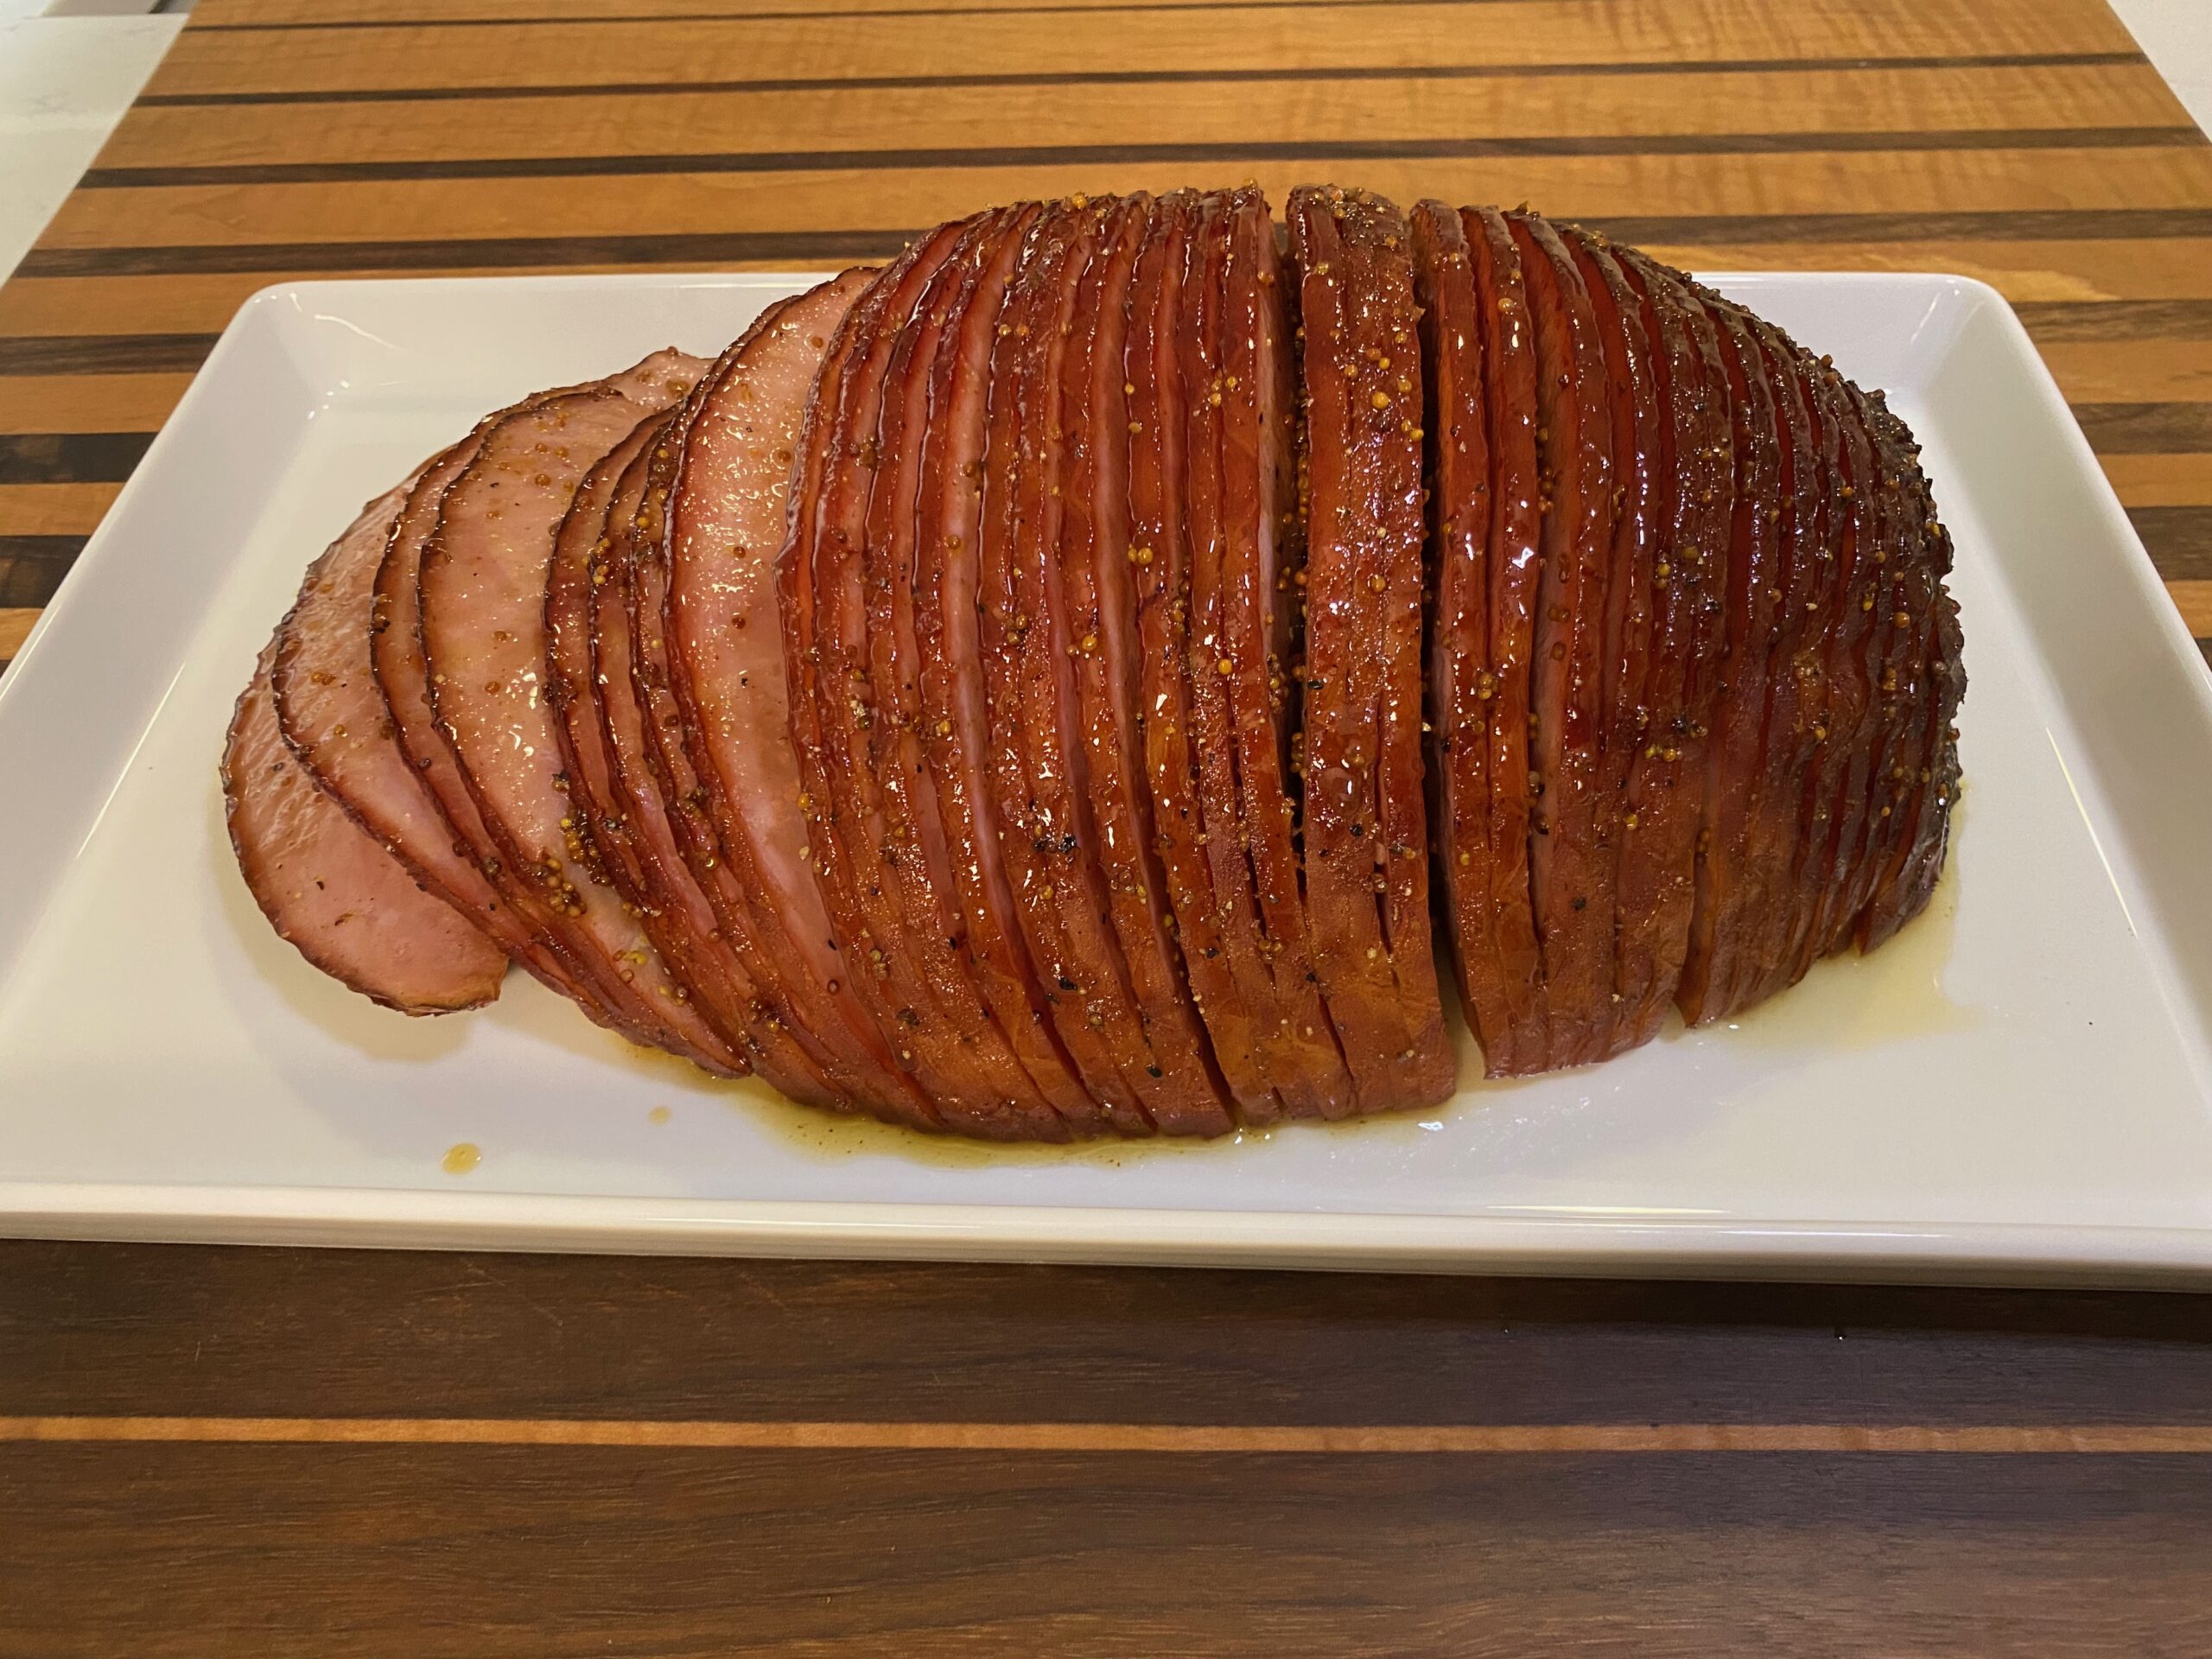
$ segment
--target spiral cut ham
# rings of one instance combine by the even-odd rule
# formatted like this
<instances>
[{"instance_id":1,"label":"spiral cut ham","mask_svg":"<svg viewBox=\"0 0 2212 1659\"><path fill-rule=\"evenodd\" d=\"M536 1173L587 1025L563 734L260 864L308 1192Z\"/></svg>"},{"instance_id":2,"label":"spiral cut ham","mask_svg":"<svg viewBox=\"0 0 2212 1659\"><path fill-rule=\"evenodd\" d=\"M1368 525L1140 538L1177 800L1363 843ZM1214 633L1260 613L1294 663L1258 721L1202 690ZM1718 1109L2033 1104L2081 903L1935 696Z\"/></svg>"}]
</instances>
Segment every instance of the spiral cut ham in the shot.
<instances>
[{"instance_id":1,"label":"spiral cut ham","mask_svg":"<svg viewBox=\"0 0 2212 1659\"><path fill-rule=\"evenodd\" d=\"M1015 204L938 226L893 259L772 306L714 363L665 351L607 380L545 391L493 416L370 509L315 563L239 703L222 772L241 870L270 922L315 965L392 1008L428 1014L490 1001L511 958L613 1031L821 1108L993 1140L1192 1135L1435 1104L1457 1082L1444 1005L1453 989L1491 1076L1602 1062L1685 1020L1724 1020L1796 982L1823 955L1876 947L1925 906L1947 855L1964 678L1949 548L1910 433L1885 404L1740 306L1635 251L1537 214L1302 187L1275 219L1250 188Z\"/></svg>"}]
</instances>

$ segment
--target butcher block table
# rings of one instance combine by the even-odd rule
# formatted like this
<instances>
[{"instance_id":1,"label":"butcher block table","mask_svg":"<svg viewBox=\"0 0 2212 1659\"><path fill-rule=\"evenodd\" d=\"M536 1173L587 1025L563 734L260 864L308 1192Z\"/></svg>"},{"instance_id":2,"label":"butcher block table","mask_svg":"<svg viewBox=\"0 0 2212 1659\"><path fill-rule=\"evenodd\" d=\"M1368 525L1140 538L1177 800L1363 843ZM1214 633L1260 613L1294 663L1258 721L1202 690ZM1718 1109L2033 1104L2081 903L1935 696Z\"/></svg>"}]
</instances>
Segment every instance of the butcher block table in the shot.
<instances>
[{"instance_id":1,"label":"butcher block table","mask_svg":"<svg viewBox=\"0 0 2212 1659\"><path fill-rule=\"evenodd\" d=\"M2202 1295L1560 1282L1092 1269L394 1254L0 1243L0 1655L1287 1655L2212 1654L2212 1299ZM203 0L168 60L0 299L0 659L12 652L240 301L264 283L309 276L830 267L893 251L911 230L994 200L1077 190L1323 177L1461 201L1532 201L1697 268L1958 270L2003 289L2044 352L2195 635L2212 637L2212 150L2101 0L1278 0L1230 6L1052 0Z\"/></svg>"}]
</instances>

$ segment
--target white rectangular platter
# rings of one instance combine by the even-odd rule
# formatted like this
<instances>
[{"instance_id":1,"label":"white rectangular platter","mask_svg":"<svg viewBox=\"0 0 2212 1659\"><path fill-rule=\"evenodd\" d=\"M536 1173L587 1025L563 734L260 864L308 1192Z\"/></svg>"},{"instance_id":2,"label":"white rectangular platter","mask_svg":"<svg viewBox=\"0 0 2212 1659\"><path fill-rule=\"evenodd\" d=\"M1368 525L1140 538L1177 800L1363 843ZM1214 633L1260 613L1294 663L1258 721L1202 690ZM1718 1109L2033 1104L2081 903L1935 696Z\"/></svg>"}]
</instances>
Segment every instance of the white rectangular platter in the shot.
<instances>
[{"instance_id":1,"label":"white rectangular platter","mask_svg":"<svg viewBox=\"0 0 2212 1659\"><path fill-rule=\"evenodd\" d=\"M626 1048L518 974L489 1011L411 1022L324 982L269 931L234 870L214 771L230 704L309 558L373 495L482 413L533 389L607 373L665 343L713 353L770 300L813 280L752 276L305 283L259 295L234 322L0 688L0 1232L105 1237L1409 1268L2070 1281L2212 1280L2212 683L2018 321L1986 287L1948 276L1761 276L1714 280L1891 398L1916 431L1957 549L1970 687L1961 724L1967 779L1951 868L1930 912L1873 958L1823 963L1805 984L1734 1026L1667 1037L1605 1067L1504 1086L1481 1083L1469 1046L1459 1096L1428 1116L1198 1145L988 1153L821 1119ZM457 1143L482 1150L467 1173L444 1166Z\"/></svg>"}]
</instances>

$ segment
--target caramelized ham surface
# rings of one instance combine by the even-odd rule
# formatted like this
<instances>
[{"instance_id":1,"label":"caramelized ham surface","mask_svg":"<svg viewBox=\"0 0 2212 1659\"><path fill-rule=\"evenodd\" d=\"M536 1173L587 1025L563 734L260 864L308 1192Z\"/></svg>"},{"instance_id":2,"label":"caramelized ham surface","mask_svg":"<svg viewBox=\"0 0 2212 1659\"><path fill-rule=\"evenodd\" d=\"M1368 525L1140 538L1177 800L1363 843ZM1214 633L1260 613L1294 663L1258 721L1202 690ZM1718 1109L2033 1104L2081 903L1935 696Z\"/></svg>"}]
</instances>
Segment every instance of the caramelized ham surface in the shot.
<instances>
[{"instance_id":1,"label":"caramelized ham surface","mask_svg":"<svg viewBox=\"0 0 2212 1659\"><path fill-rule=\"evenodd\" d=\"M511 957L615 1031L823 1108L997 1141L1223 1133L1436 1103L1454 1086L1438 964L1447 963L1485 1071L1505 1077L1589 1064L1785 990L1824 954L1878 946L1926 905L1947 853L1964 677L1949 550L1911 435L1885 404L1748 310L1640 253L1537 214L1301 188L1276 221L1252 188L1016 204L938 226L880 271L851 271L772 308L714 364L665 352L609 380L545 392L493 416L377 505L316 563L239 706L223 770L234 842L257 900L311 962L392 1007L432 1013L489 1000Z\"/></svg>"}]
</instances>

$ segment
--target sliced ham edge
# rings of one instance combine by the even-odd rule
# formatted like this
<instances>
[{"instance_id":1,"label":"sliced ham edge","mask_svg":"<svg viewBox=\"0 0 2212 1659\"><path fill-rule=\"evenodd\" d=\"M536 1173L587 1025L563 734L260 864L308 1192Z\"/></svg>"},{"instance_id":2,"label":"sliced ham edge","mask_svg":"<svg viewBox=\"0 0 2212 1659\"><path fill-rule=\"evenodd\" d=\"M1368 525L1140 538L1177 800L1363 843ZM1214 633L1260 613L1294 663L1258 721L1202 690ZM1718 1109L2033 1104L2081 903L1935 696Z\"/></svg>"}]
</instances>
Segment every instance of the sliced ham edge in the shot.
<instances>
[{"instance_id":1,"label":"sliced ham edge","mask_svg":"<svg viewBox=\"0 0 2212 1659\"><path fill-rule=\"evenodd\" d=\"M827 531L815 543L815 648L822 659L817 695L834 811L854 851L861 909L906 1000L899 1011L909 1039L931 1042L968 1079L984 1134L1007 1139L1064 1139L1070 1131L1014 1050L958 955L949 856L921 770L914 655L899 643L912 630L915 524L931 372L944 328L978 257L989 256L1001 225L997 213L982 213L949 228L943 248L929 251L903 316L886 315L869 346L868 384L848 401L823 508Z\"/></svg>"},{"instance_id":2,"label":"sliced ham edge","mask_svg":"<svg viewBox=\"0 0 2212 1659\"><path fill-rule=\"evenodd\" d=\"M497 998L508 963L506 955L462 910L416 879L324 788L285 744L270 680L283 634L283 625L257 656L254 676L235 706L221 766L226 825L245 882L274 930L318 969L383 1006L416 1016L480 1007ZM342 549L379 545L404 505L405 486L373 500L307 575L302 594L310 593Z\"/></svg>"},{"instance_id":3,"label":"sliced ham edge","mask_svg":"<svg viewBox=\"0 0 2212 1659\"><path fill-rule=\"evenodd\" d=\"M703 363L664 352L588 391L541 401L492 427L476 455L447 487L417 572L416 614L434 724L490 836L498 882L537 901L539 925L594 981L602 1006L613 1011L630 1039L677 1053L718 1074L742 1075L747 1065L690 1005L690 996L588 856L569 810L554 713L544 702L544 598L556 531L588 468L631 432L643 414L671 407L690 390Z\"/></svg>"},{"instance_id":4,"label":"sliced ham edge","mask_svg":"<svg viewBox=\"0 0 2212 1659\"><path fill-rule=\"evenodd\" d=\"M1291 194L1288 213L1306 334L1301 369L1306 403L1307 624L1303 700L1306 877L1317 969L1363 1113L1429 1103L1448 1095L1452 1080L1426 922L1394 941L1388 923L1411 921L1390 906L1392 848L1427 848L1421 767L1420 644L1406 635L1405 612L1418 613L1423 541L1419 347L1406 219L1391 203L1363 193L1303 186Z\"/></svg>"},{"instance_id":5,"label":"sliced ham edge","mask_svg":"<svg viewBox=\"0 0 2212 1659\"><path fill-rule=\"evenodd\" d=\"M796 763L788 739L788 682L775 587L775 561L788 529L799 432L831 338L874 273L853 270L764 316L717 361L685 408L667 496L664 680L703 813L684 812L686 857L738 942L753 951L747 965L786 1025L842 1096L884 1120L940 1131L944 1122L903 1071L847 982L817 887L806 868L806 828Z\"/></svg>"},{"instance_id":6,"label":"sliced ham edge","mask_svg":"<svg viewBox=\"0 0 2212 1659\"><path fill-rule=\"evenodd\" d=\"M1241 1122L1263 1128L1284 1115L1255 1040L1254 1020L1234 991L1213 893L1191 721L1188 540L1184 510L1190 389L1185 383L1179 341L1192 246L1201 198L1179 191L1159 200L1133 273L1125 363L1130 444L1129 504L1137 700L1141 722L1145 791L1150 800L1152 836L1187 983Z\"/></svg>"},{"instance_id":7,"label":"sliced ham edge","mask_svg":"<svg viewBox=\"0 0 2212 1659\"><path fill-rule=\"evenodd\" d=\"M1065 203L1046 207L1029 229L993 339L987 429L982 460L976 598L986 726L982 734L982 774L1001 861L1039 988L1090 1091L1120 1133L1143 1136L1158 1128L1146 1105L1154 1060L1128 1001L1127 971L1090 891L1065 765L1052 760L1065 746L1062 696L1070 639L1046 552L1057 545L1060 498L1053 493L1067 434L1058 427L1057 370L1066 344L1060 327L1092 233L1086 212Z\"/></svg>"},{"instance_id":8,"label":"sliced ham edge","mask_svg":"<svg viewBox=\"0 0 2212 1659\"><path fill-rule=\"evenodd\" d=\"M1291 287L1264 196L1248 186L1224 203L1226 281L1220 365L1224 655L1233 665L1225 680L1232 715L1245 846L1279 1027L1268 1048L1277 1094L1294 1115L1347 1117L1357 1109L1357 1093L1320 994L1307 915L1292 759L1298 707L1292 673L1301 647L1305 543L1296 501L1300 416Z\"/></svg>"},{"instance_id":9,"label":"sliced ham edge","mask_svg":"<svg viewBox=\"0 0 2212 1659\"><path fill-rule=\"evenodd\" d=\"M1099 1036L1066 1005L1048 1001L1030 952L1000 841L985 743L989 722L981 642L982 483L988 447L991 365L1005 299L1042 207L1027 202L1008 209L963 282L928 367L927 408L915 505L918 556L911 612L917 721L930 805L949 861L960 950L982 997L1037 1087L1077 1137L1113 1133L1115 1123L1089 1080L1096 1077L1116 1087L1115 1065Z\"/></svg>"},{"instance_id":10,"label":"sliced ham edge","mask_svg":"<svg viewBox=\"0 0 2212 1659\"><path fill-rule=\"evenodd\" d=\"M1462 209L1461 221L1472 258L1477 310L1484 329L1483 406L1491 438L1493 507L1487 547L1490 687L1496 709L1490 715L1488 764L1493 906L1503 1001L1499 1029L1484 1047L1486 1068L1491 1076L1527 1075L1545 1069L1549 1026L1548 1002L1535 913L1535 874L1531 855L1535 750L1532 730L1536 607L1542 570L1535 347L1521 253L1503 216L1495 207Z\"/></svg>"},{"instance_id":11,"label":"sliced ham edge","mask_svg":"<svg viewBox=\"0 0 2212 1659\"><path fill-rule=\"evenodd\" d=\"M1154 209L1149 197L1096 202L1096 240L1073 298L1071 334L1058 378L1060 417L1072 435L1060 454L1060 533L1042 563L1065 619L1068 713L1063 741L1074 786L1070 797L1086 876L1118 950L1128 995L1147 1046L1148 1111L1163 1133L1215 1135L1234 1128L1231 1107L1169 936L1167 903L1153 853L1136 722L1128 490L1131 442L1125 366L1128 294Z\"/></svg>"}]
</instances>

